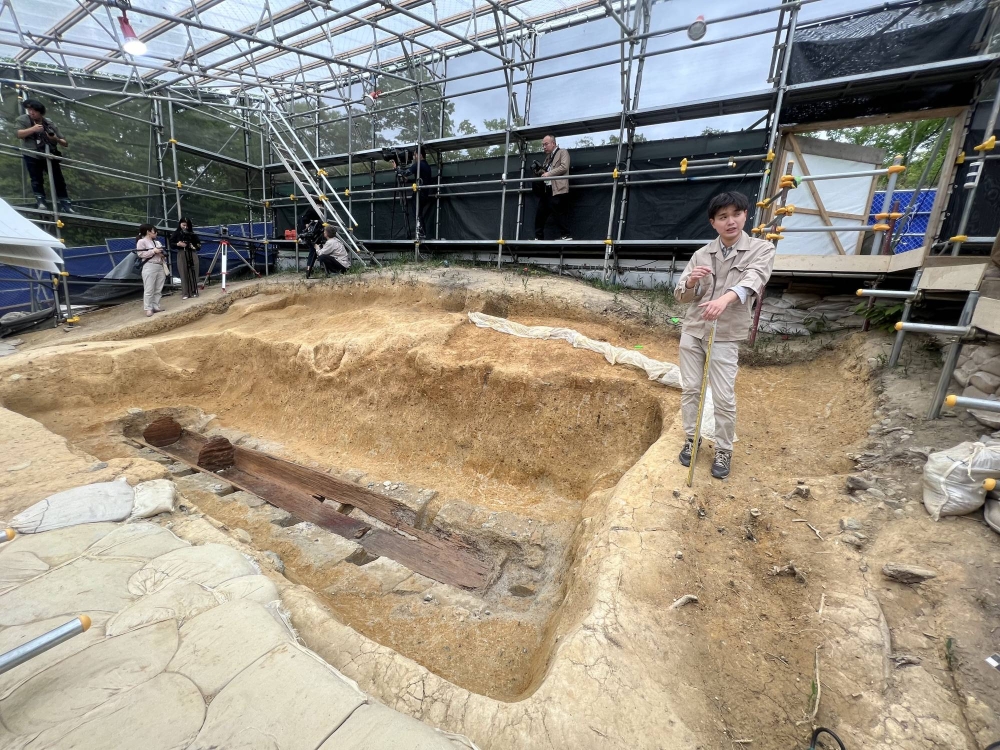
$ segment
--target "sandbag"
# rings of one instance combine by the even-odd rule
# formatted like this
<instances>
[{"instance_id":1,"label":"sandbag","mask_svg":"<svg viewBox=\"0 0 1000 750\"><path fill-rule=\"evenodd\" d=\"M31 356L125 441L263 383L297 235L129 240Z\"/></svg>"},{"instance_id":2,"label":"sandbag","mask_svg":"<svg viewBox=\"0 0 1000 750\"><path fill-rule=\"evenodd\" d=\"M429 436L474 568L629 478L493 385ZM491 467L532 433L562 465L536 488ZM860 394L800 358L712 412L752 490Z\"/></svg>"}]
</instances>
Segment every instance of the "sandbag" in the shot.
<instances>
[{"instance_id":1,"label":"sandbag","mask_svg":"<svg viewBox=\"0 0 1000 750\"><path fill-rule=\"evenodd\" d=\"M260 574L260 570L240 552L228 546L217 544L204 545L177 549L151 560L128 580L128 591L134 595L141 596L157 592L172 580L184 580L212 588L226 581L243 576Z\"/></svg>"},{"instance_id":2,"label":"sandbag","mask_svg":"<svg viewBox=\"0 0 1000 750\"><path fill-rule=\"evenodd\" d=\"M11 520L10 526L21 534L40 533L61 528L83 524L123 520L129 516L134 504L134 493L132 487L122 480L81 486L52 495L21 512Z\"/></svg>"},{"instance_id":3,"label":"sandbag","mask_svg":"<svg viewBox=\"0 0 1000 750\"><path fill-rule=\"evenodd\" d=\"M135 499L130 518L135 519L149 518L160 513L173 511L176 492L174 483L166 479L156 479L138 484L134 489L134 495Z\"/></svg>"},{"instance_id":4,"label":"sandbag","mask_svg":"<svg viewBox=\"0 0 1000 750\"><path fill-rule=\"evenodd\" d=\"M986 493L982 483L988 478L1000 478L1000 441L985 442L964 442L948 450L930 454L923 470L923 500L925 507L934 520L939 520L942 516L963 515L977 510L984 504Z\"/></svg>"}]
</instances>

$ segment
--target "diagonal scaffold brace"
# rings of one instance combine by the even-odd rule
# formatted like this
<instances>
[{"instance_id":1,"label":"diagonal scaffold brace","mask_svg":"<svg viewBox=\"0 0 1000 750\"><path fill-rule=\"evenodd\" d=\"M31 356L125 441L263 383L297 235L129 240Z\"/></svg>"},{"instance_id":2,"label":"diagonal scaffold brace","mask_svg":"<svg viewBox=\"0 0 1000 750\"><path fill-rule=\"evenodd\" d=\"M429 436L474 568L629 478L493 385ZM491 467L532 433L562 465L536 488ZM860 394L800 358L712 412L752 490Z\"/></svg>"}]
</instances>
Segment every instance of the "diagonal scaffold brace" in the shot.
<instances>
[{"instance_id":1,"label":"diagonal scaffold brace","mask_svg":"<svg viewBox=\"0 0 1000 750\"><path fill-rule=\"evenodd\" d=\"M707 392L714 340L718 322L716 318L709 333L707 349L704 365L695 430L693 441L691 458L686 483L688 487L692 486L695 469L698 457L699 445L701 438L702 422Z\"/></svg>"}]
</instances>

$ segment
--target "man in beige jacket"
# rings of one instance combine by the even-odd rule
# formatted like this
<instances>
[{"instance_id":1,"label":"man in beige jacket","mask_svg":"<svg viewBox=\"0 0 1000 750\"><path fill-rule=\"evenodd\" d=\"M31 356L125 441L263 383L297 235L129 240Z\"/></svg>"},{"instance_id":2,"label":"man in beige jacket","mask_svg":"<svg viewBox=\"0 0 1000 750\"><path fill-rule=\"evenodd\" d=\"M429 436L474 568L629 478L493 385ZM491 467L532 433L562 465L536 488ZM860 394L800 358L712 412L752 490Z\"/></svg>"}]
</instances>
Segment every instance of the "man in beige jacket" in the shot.
<instances>
[{"instance_id":1,"label":"man in beige jacket","mask_svg":"<svg viewBox=\"0 0 1000 750\"><path fill-rule=\"evenodd\" d=\"M544 229L550 215L554 217L560 233L560 240L571 240L567 221L569 194L569 179L546 179L543 184L544 190L539 193L539 202L536 213L535 224L535 240L544 240ZM548 134L542 139L542 146L546 156L539 177L550 178L569 174L570 166L570 157L568 152L557 145L554 135Z\"/></svg>"},{"instance_id":2,"label":"man in beige jacket","mask_svg":"<svg viewBox=\"0 0 1000 750\"><path fill-rule=\"evenodd\" d=\"M690 466L697 413L709 335L713 321L718 321L712 351L709 376L715 407L715 456L711 470L714 478L727 478L730 472L736 416L735 390L739 343L747 338L752 321L751 312L754 300L762 295L772 270L775 250L770 242L750 237L743 231L749 207L748 198L738 191L716 195L710 202L708 212L710 222L719 237L695 252L681 276L675 290L675 297L679 302L691 303L683 322L679 356L682 384L682 420L687 439L679 457L682 466Z\"/></svg>"}]
</instances>

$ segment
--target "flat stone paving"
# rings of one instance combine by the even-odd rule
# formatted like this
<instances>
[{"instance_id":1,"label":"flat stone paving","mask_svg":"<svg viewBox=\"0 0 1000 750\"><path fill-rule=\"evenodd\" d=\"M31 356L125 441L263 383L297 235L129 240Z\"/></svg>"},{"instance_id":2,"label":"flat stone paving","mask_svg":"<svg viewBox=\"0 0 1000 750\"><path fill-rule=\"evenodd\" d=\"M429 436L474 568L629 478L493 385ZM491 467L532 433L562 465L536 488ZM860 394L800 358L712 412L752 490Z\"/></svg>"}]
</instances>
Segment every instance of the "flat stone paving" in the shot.
<instances>
[{"instance_id":1,"label":"flat stone paving","mask_svg":"<svg viewBox=\"0 0 1000 750\"><path fill-rule=\"evenodd\" d=\"M218 544L191 545L161 526L143 522L89 524L22 536L0 546L0 654L84 613L93 620L92 628L0 676L0 748L103 750L142 748L146 750L266 748L270 750L451 750L474 747L468 741L444 733L373 701L353 682L298 642L283 613L277 588L252 562L230 547Z\"/></svg>"}]
</instances>

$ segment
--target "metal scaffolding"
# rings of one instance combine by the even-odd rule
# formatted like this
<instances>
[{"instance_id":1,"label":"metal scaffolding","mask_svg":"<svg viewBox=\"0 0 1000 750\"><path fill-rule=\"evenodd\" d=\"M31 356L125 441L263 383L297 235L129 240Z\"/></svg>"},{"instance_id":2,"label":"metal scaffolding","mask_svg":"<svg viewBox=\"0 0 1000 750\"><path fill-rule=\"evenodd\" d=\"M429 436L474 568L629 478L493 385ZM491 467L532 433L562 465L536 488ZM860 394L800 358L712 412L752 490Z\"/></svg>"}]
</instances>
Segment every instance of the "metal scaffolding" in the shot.
<instances>
[{"instance_id":1,"label":"metal scaffolding","mask_svg":"<svg viewBox=\"0 0 1000 750\"><path fill-rule=\"evenodd\" d=\"M548 132L561 137L606 132L615 148L614 164L608 170L568 175L575 190L602 189L609 193L605 237L557 245L561 248L592 248L605 280L616 276L620 253L638 245L674 263L678 250L690 252L697 240L627 240L626 219L637 191L656 185L760 178L759 197L773 193L769 181L786 108L860 94L875 95L957 81L983 81L995 70L999 55L982 42L974 54L926 64L793 84L789 75L792 48L807 9L809 26L844 18L842 12L823 14L823 0L774 0L763 7L695 19L672 16L669 3L641 0L370 0L336 9L329 0L176 0L172 13L143 0L82 0L61 19L39 17L26 5L0 0L0 55L12 61L0 64L0 86L13 87L19 97L39 96L86 108L88 95L114 98L104 109L150 132L150 168L146 174L63 155L59 162L66 170L110 176L140 188L156 225L173 226L193 201L211 199L231 204L251 226L273 220L275 209L290 206L297 225L301 209L308 204L341 230L358 257L368 257L363 243L377 241L383 251L449 249L449 244L491 252L497 266L518 257L526 198L538 177L527 176L530 144ZM383 146L420 149L437 157L436 185L411 187L418 222L422 203L431 199L437 228L443 203L457 196L496 195L499 209L495 240L420 238L380 241L374 234L376 203L397 200L401 186L379 187L377 166ZM766 88L701 100L640 107L644 72L651 59L701 48L722 49L773 36ZM633 159L642 127L753 112L758 115L763 150L734 157L685 159L679 167L638 168ZM533 124L533 93L542 82L604 68L618 69L616 104L598 116ZM446 132L446 105L487 91L503 94L502 127L478 132ZM442 181L442 165L455 162L461 149L492 147L503 161L500 179ZM60 236L64 226L131 227L135 224L82 207L74 214L62 213L53 193L52 210L19 209ZM539 38L571 27L600 22L614 25L617 34L566 50L540 54ZM224 144L198 144L179 132L190 111L233 130ZM238 190L207 188L201 177L216 165L239 171L246 181ZM384 125L414 110L417 114L410 132ZM976 158L981 165L993 157L989 131ZM357 217L367 213L371 237L356 237ZM31 152L0 143L0 157L18 158ZM980 34L985 41L997 28L995 6ZM202 161L193 178L185 180L181 160ZM148 102L148 119L123 111L137 102ZM477 60L474 70L453 68L465 60ZM951 238L955 254L969 238ZM261 237L265 250L283 239ZM548 243L533 243L533 256ZM972 211L973 187L964 214Z\"/></svg>"}]
</instances>

